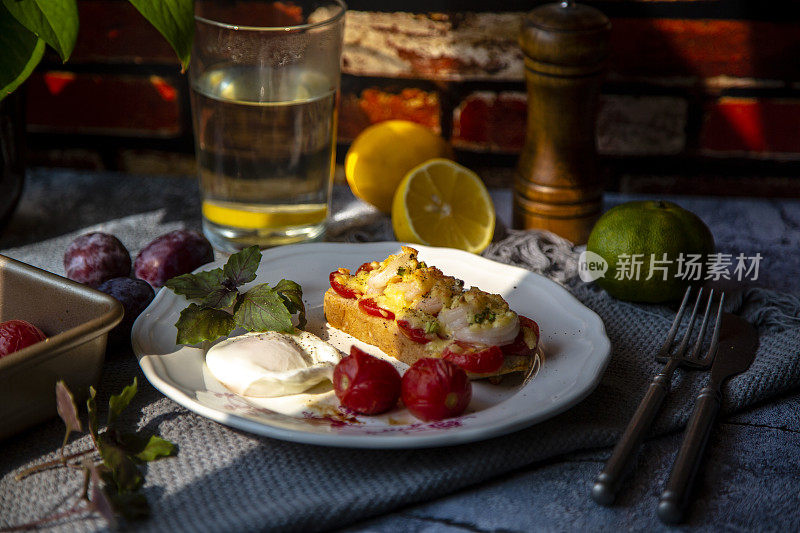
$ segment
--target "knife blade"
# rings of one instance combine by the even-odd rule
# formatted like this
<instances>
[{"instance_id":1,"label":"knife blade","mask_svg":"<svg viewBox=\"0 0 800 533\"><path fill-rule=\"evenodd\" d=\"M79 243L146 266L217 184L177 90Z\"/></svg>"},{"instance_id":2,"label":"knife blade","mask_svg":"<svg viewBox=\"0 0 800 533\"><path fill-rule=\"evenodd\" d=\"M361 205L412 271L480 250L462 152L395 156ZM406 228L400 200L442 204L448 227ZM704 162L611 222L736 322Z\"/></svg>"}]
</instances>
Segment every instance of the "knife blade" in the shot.
<instances>
[{"instance_id":1,"label":"knife blade","mask_svg":"<svg viewBox=\"0 0 800 533\"><path fill-rule=\"evenodd\" d=\"M702 389L696 399L695 407L689 420L684 438L658 505L658 516L664 522L670 524L678 523L682 520L688 501L689 494L703 455L713 423L720 408L722 399L721 388L726 380L747 370L755 359L758 345L758 336L754 327L746 321L736 315L724 314L722 322L718 349L714 359L708 384Z\"/></svg>"},{"instance_id":2,"label":"knife blade","mask_svg":"<svg viewBox=\"0 0 800 533\"><path fill-rule=\"evenodd\" d=\"M717 353L711 371L711 375L708 386L712 387L719 391L725 380L747 370L755 359L758 342L757 332L751 324L736 315L724 314L721 326L720 341Z\"/></svg>"}]
</instances>

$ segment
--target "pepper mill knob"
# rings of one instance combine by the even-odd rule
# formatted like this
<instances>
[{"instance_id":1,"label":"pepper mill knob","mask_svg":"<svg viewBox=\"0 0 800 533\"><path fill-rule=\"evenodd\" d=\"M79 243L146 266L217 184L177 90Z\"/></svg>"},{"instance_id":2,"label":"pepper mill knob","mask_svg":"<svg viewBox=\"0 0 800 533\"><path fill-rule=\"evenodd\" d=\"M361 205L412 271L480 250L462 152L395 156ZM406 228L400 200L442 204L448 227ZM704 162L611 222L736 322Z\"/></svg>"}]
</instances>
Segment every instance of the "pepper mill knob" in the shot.
<instances>
[{"instance_id":1,"label":"pepper mill knob","mask_svg":"<svg viewBox=\"0 0 800 533\"><path fill-rule=\"evenodd\" d=\"M602 185L598 176L595 128L599 92L606 60L609 51L610 21L603 13L594 8L566 0L558 4L545 4L534 9L524 16L519 40L524 56L528 103L526 142L520 155L514 189L513 222L516 228L536 228L550 230L578 244L587 242L592 226L601 213Z\"/></svg>"}]
</instances>

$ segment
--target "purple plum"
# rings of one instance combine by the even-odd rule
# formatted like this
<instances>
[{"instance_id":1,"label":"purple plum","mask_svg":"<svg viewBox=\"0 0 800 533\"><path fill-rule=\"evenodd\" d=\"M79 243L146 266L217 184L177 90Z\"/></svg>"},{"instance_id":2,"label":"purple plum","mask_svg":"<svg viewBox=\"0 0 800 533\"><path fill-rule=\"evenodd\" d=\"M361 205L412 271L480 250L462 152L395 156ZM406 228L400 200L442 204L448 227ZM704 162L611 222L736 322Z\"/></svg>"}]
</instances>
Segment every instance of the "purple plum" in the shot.
<instances>
[{"instance_id":1,"label":"purple plum","mask_svg":"<svg viewBox=\"0 0 800 533\"><path fill-rule=\"evenodd\" d=\"M134 263L134 271L137 278L147 281L153 288L157 289L163 286L166 281L175 276L191 272L200 266L214 259L213 248L207 239L198 232L186 230L176 230L159 237L148 244L138 255Z\"/></svg>"},{"instance_id":2,"label":"purple plum","mask_svg":"<svg viewBox=\"0 0 800 533\"><path fill-rule=\"evenodd\" d=\"M128 251L120 241L112 235L100 232L93 232L78 237L70 243L64 255L64 267L68 278L95 288L105 281L112 278L129 276L131 271L131 259Z\"/></svg>"}]
</instances>

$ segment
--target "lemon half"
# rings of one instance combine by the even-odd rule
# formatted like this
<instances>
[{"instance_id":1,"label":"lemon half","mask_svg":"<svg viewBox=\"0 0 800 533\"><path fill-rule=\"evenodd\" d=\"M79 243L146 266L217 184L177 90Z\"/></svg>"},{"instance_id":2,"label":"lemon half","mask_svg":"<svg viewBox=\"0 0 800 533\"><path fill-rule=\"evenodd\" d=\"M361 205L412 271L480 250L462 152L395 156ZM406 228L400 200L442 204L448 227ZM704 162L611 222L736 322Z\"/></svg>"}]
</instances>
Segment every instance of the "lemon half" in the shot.
<instances>
[{"instance_id":1,"label":"lemon half","mask_svg":"<svg viewBox=\"0 0 800 533\"><path fill-rule=\"evenodd\" d=\"M461 249L474 253L480 253L491 243L495 226L495 209L488 191L480 178L472 171L452 161L445 159L432 159L413 168L403 179L394 196L392 208L392 224L397 239L401 241Z\"/></svg>"}]
</instances>

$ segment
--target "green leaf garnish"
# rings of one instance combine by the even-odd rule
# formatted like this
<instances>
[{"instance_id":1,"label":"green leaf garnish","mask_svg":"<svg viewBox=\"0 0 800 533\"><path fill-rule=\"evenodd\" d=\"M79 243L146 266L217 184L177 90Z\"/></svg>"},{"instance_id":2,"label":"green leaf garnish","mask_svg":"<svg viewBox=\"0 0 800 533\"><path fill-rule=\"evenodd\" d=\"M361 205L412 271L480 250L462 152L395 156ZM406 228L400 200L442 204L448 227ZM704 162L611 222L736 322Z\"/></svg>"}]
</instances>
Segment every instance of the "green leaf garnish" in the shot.
<instances>
[{"instance_id":1,"label":"green leaf garnish","mask_svg":"<svg viewBox=\"0 0 800 533\"><path fill-rule=\"evenodd\" d=\"M432 320L427 322L424 325L424 332L427 334L431 334L439 332L440 326L439 322L435 320Z\"/></svg>"},{"instance_id":2,"label":"green leaf garnish","mask_svg":"<svg viewBox=\"0 0 800 533\"><path fill-rule=\"evenodd\" d=\"M295 281L283 279L273 289L267 284L257 285L245 293L240 293L238 287L255 280L262 254L256 245L231 255L224 267L194 274L186 274L170 279L165 285L176 293L196 301L184 309L175 325L177 329L176 344L196 344L203 341L213 341L229 334L237 326L256 332L270 331L289 332L294 331L292 315L297 314L298 328L304 328L307 323L301 288Z\"/></svg>"},{"instance_id":3,"label":"green leaf garnish","mask_svg":"<svg viewBox=\"0 0 800 533\"><path fill-rule=\"evenodd\" d=\"M138 389L137 378L134 377L133 383L125 387L119 394L111 396L109 400L108 425L110 426L114 423L121 412L125 409L136 394Z\"/></svg>"},{"instance_id":4,"label":"green leaf garnish","mask_svg":"<svg viewBox=\"0 0 800 533\"><path fill-rule=\"evenodd\" d=\"M228 335L235 327L234 317L228 312L216 309L204 308L198 304L192 303L180 313L179 321L175 324L178 331L176 343L191 345L207 340L214 340L220 337Z\"/></svg>"},{"instance_id":5,"label":"green leaf garnish","mask_svg":"<svg viewBox=\"0 0 800 533\"><path fill-rule=\"evenodd\" d=\"M238 287L255 279L257 269L261 259L261 254L258 246L252 246L242 250L235 254L231 255L229 259L223 267L223 271L226 282L230 288Z\"/></svg>"},{"instance_id":6,"label":"green leaf garnish","mask_svg":"<svg viewBox=\"0 0 800 533\"><path fill-rule=\"evenodd\" d=\"M493 322L496 318L495 312L494 314L489 307L485 307L483 310L475 314L473 318L472 324L481 324L484 322Z\"/></svg>"},{"instance_id":7,"label":"green leaf garnish","mask_svg":"<svg viewBox=\"0 0 800 533\"><path fill-rule=\"evenodd\" d=\"M269 331L290 332L294 330L290 313L280 295L266 284L262 284L255 287L246 293L237 308L234 314L236 325L244 328L249 331Z\"/></svg>"}]
</instances>

